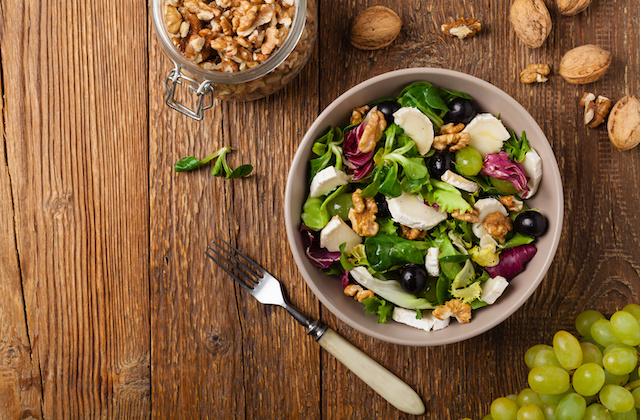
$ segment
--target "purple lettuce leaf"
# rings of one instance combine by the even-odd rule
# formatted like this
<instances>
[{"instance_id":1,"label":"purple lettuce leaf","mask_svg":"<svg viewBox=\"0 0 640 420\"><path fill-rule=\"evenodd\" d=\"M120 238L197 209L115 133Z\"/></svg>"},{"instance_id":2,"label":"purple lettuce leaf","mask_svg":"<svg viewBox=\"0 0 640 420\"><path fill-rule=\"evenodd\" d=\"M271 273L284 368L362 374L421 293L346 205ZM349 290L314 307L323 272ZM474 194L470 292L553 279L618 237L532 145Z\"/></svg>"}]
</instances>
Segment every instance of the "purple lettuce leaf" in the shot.
<instances>
[{"instance_id":1,"label":"purple lettuce leaf","mask_svg":"<svg viewBox=\"0 0 640 420\"><path fill-rule=\"evenodd\" d=\"M520 162L511 161L507 152L502 151L497 154L488 154L485 158L483 168L480 173L497 179L510 181L518 191L529 191L527 184L527 179L525 170Z\"/></svg>"},{"instance_id":2,"label":"purple lettuce leaf","mask_svg":"<svg viewBox=\"0 0 640 420\"><path fill-rule=\"evenodd\" d=\"M364 122L357 127L344 135L343 150L345 158L344 164L352 170L354 176L353 180L359 180L364 178L370 174L373 169L373 164L372 159L374 155L374 151L363 153L359 150L358 144L364 130Z\"/></svg>"},{"instance_id":3,"label":"purple lettuce leaf","mask_svg":"<svg viewBox=\"0 0 640 420\"><path fill-rule=\"evenodd\" d=\"M343 289L346 288L350 281L349 275L349 271L347 270L346 269L344 273L341 277L341 280Z\"/></svg>"},{"instance_id":4,"label":"purple lettuce leaf","mask_svg":"<svg viewBox=\"0 0 640 420\"><path fill-rule=\"evenodd\" d=\"M537 251L536 246L529 244L520 246L503 251L500 255L499 264L493 267L485 267L485 270L489 273L491 277L501 276L508 280L510 280L524 270L524 265L533 258Z\"/></svg>"},{"instance_id":5,"label":"purple lettuce leaf","mask_svg":"<svg viewBox=\"0 0 640 420\"><path fill-rule=\"evenodd\" d=\"M305 248L305 252L310 261L315 265L321 268L329 268L334 262L339 261L341 253L339 252L331 252L324 248L320 247L319 232L315 232L303 224L301 224L300 230Z\"/></svg>"}]
</instances>

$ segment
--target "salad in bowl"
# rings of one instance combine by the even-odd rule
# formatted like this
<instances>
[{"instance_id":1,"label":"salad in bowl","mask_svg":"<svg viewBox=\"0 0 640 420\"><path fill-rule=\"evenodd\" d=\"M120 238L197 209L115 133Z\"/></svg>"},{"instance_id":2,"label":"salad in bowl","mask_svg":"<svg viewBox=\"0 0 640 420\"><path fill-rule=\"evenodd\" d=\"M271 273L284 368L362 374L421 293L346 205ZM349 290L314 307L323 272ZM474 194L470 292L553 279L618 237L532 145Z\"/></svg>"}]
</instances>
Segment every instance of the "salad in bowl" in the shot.
<instances>
[{"instance_id":1,"label":"salad in bowl","mask_svg":"<svg viewBox=\"0 0 640 420\"><path fill-rule=\"evenodd\" d=\"M313 142L306 193L300 214L299 229L303 239L304 252L309 261L325 274L336 277L335 286L362 305L362 310L382 323L393 321L426 331L438 331L448 326L452 318L463 324L472 322L476 311L498 302L537 252L536 240L548 230L548 218L527 201L536 195L543 176L542 158L529 142L526 132L504 124L500 115L484 110L469 93L442 88L426 80L409 83L395 97L383 97L369 103L358 104L345 119L350 122L342 126L331 126Z\"/></svg>"}]
</instances>

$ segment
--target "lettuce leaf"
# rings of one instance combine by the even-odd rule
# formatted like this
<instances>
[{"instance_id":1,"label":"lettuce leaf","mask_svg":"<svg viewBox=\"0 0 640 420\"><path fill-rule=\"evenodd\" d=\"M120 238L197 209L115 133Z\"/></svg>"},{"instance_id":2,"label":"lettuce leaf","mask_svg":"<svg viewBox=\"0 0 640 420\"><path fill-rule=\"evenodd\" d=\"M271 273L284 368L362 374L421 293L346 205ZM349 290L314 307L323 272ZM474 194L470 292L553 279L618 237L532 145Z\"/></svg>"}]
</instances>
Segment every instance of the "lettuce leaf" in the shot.
<instances>
[{"instance_id":1,"label":"lettuce leaf","mask_svg":"<svg viewBox=\"0 0 640 420\"><path fill-rule=\"evenodd\" d=\"M474 211L469 203L463 198L461 192L451 185L445 182L433 179L431 179L430 184L433 188L429 191L424 191L428 189L423 187L422 194L423 198L431 205L437 203L440 207L440 209L450 213L455 210L459 210L461 213Z\"/></svg>"}]
</instances>

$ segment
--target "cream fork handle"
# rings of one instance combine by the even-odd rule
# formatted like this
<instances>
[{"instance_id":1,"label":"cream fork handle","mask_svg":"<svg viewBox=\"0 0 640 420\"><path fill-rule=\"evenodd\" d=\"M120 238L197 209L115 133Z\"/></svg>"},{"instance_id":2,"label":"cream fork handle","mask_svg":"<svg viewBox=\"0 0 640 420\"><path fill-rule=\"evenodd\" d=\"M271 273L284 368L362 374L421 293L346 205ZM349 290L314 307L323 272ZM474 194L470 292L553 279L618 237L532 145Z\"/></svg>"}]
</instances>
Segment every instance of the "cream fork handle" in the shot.
<instances>
[{"instance_id":1,"label":"cream fork handle","mask_svg":"<svg viewBox=\"0 0 640 420\"><path fill-rule=\"evenodd\" d=\"M332 329L328 328L318 340L319 345L331 354L381 396L396 408L404 412L415 415L425 414L425 407L419 395L408 385L382 366L346 340Z\"/></svg>"}]
</instances>

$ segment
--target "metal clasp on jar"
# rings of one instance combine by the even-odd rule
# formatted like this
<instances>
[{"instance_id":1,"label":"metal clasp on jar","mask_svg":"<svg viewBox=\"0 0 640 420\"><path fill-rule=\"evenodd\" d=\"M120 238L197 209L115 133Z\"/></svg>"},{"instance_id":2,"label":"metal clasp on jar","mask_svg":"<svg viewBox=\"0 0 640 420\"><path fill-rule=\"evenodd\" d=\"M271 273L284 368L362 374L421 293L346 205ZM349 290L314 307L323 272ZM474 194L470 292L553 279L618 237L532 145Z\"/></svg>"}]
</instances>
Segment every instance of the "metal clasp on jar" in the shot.
<instances>
[{"instance_id":1,"label":"metal clasp on jar","mask_svg":"<svg viewBox=\"0 0 640 420\"><path fill-rule=\"evenodd\" d=\"M205 111L213 106L213 87L209 81L204 80L201 84L195 79L187 76L181 71L181 67L176 64L175 68L171 70L165 81L166 89L165 103L171 108L187 116L199 121L203 119ZM175 97L176 87L183 84L196 93L198 99L196 108L192 109L183 104L178 102Z\"/></svg>"}]
</instances>

